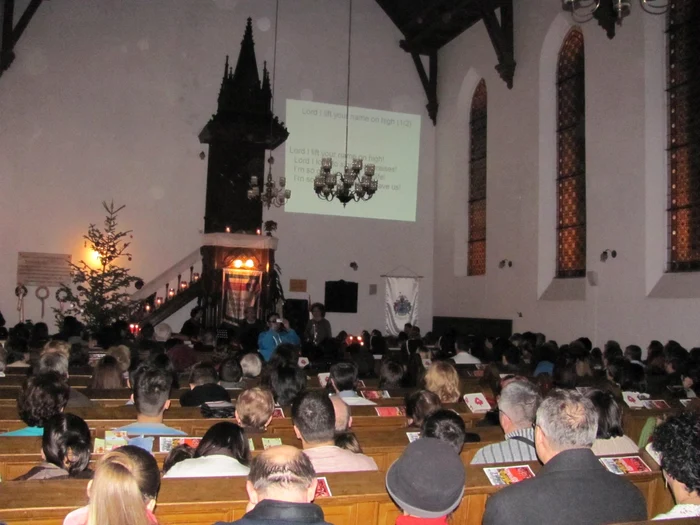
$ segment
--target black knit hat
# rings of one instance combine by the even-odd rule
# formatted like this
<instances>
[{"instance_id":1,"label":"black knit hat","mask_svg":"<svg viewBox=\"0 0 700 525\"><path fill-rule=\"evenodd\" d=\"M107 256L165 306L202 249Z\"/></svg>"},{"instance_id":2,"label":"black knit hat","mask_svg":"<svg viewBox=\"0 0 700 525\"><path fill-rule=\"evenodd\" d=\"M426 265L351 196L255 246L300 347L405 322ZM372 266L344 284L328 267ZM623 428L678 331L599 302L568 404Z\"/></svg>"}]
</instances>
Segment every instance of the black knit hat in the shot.
<instances>
[{"instance_id":1,"label":"black knit hat","mask_svg":"<svg viewBox=\"0 0 700 525\"><path fill-rule=\"evenodd\" d=\"M435 438L421 438L408 445L399 459L391 465L387 473L386 480L387 491L400 508L410 515L423 518L437 518L450 514L461 502L464 493L466 477L465 470L460 457L450 445Z\"/></svg>"}]
</instances>

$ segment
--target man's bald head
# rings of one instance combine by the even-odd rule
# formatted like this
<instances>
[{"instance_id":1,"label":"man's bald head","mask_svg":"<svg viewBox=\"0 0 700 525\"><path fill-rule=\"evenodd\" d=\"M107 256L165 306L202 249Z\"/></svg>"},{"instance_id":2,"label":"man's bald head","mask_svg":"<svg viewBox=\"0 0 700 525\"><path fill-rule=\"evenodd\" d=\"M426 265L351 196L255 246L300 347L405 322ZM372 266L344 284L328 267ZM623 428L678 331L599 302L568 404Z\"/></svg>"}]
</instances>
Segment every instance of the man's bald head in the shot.
<instances>
[{"instance_id":1,"label":"man's bald head","mask_svg":"<svg viewBox=\"0 0 700 525\"><path fill-rule=\"evenodd\" d=\"M270 498L285 501L298 501L316 482L316 474L309 458L300 450L290 446L282 445L269 448L253 459L248 477L248 483L260 499Z\"/></svg>"},{"instance_id":2,"label":"man's bald head","mask_svg":"<svg viewBox=\"0 0 700 525\"><path fill-rule=\"evenodd\" d=\"M335 432L346 432L352 427L352 419L349 405L344 402L341 397L335 395L330 397L332 402L335 414Z\"/></svg>"}]
</instances>

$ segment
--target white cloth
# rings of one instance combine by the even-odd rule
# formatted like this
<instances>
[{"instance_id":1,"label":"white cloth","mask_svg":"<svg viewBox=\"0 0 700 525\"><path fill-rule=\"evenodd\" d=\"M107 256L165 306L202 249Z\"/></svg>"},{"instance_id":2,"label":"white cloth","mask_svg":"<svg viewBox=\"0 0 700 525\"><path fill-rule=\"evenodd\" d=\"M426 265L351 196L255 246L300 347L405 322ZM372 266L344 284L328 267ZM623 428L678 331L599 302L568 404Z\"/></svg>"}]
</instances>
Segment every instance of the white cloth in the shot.
<instances>
[{"instance_id":1,"label":"white cloth","mask_svg":"<svg viewBox=\"0 0 700 525\"><path fill-rule=\"evenodd\" d=\"M664 514L657 515L653 520L661 520L678 518L693 517L700 517L700 505L690 504L678 504L673 507L670 511Z\"/></svg>"},{"instance_id":2,"label":"white cloth","mask_svg":"<svg viewBox=\"0 0 700 525\"><path fill-rule=\"evenodd\" d=\"M596 456L617 455L624 455L639 454L639 447L632 439L624 435L607 439L596 439L591 447L593 452Z\"/></svg>"},{"instance_id":3,"label":"white cloth","mask_svg":"<svg viewBox=\"0 0 700 525\"><path fill-rule=\"evenodd\" d=\"M455 364L481 364L481 360L466 352L458 352L453 358Z\"/></svg>"},{"instance_id":4,"label":"white cloth","mask_svg":"<svg viewBox=\"0 0 700 525\"><path fill-rule=\"evenodd\" d=\"M391 335L397 336L403 330L406 323L417 324L418 318L418 301L419 279L410 277L386 277L385 308L385 319L387 332Z\"/></svg>"},{"instance_id":5,"label":"white cloth","mask_svg":"<svg viewBox=\"0 0 700 525\"><path fill-rule=\"evenodd\" d=\"M356 395L354 392L350 393L350 391L343 391L338 394L341 399L348 405L355 406L361 406L376 405L376 403L363 397Z\"/></svg>"},{"instance_id":6,"label":"white cloth","mask_svg":"<svg viewBox=\"0 0 700 525\"><path fill-rule=\"evenodd\" d=\"M216 477L237 476L247 476L250 470L249 467L243 465L236 460L230 457L222 455L205 456L205 457L186 459L174 465L164 476L164 478Z\"/></svg>"}]
</instances>

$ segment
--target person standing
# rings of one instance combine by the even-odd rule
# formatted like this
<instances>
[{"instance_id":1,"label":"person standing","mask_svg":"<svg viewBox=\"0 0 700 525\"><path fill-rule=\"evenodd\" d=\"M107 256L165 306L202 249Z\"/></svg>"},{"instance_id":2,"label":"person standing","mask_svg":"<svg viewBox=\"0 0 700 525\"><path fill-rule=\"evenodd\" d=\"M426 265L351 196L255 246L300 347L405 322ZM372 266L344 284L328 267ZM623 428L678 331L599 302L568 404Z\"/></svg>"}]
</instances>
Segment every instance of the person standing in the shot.
<instances>
[{"instance_id":1,"label":"person standing","mask_svg":"<svg viewBox=\"0 0 700 525\"><path fill-rule=\"evenodd\" d=\"M246 352L255 352L257 349L258 336L265 330L265 324L257 318L257 309L254 307L245 307L245 316L239 323L238 330L238 339L241 345Z\"/></svg>"},{"instance_id":2,"label":"person standing","mask_svg":"<svg viewBox=\"0 0 700 525\"><path fill-rule=\"evenodd\" d=\"M325 317L326 313L324 305L320 303L314 303L311 307L312 318L308 322L304 334L304 340L317 346L322 344L324 341L332 339L332 331L330 323Z\"/></svg>"},{"instance_id":3,"label":"person standing","mask_svg":"<svg viewBox=\"0 0 700 525\"><path fill-rule=\"evenodd\" d=\"M201 324L203 315L203 311L201 307L197 306L190 311L190 318L183 325L180 331L180 335L190 339L198 339L199 337L202 326Z\"/></svg>"}]
</instances>

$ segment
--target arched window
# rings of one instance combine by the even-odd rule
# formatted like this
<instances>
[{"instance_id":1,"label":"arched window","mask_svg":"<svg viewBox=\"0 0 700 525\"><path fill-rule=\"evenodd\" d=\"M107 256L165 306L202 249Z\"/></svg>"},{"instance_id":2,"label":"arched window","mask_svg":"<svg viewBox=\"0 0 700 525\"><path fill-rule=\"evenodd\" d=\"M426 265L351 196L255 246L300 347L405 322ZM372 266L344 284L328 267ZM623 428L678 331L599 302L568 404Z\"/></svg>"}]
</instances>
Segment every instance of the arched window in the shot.
<instances>
[{"instance_id":1,"label":"arched window","mask_svg":"<svg viewBox=\"0 0 700 525\"><path fill-rule=\"evenodd\" d=\"M469 224L468 257L468 276L486 274L486 204L487 120L487 92L485 82L483 78L476 87L471 104L470 121L469 198L468 202Z\"/></svg>"},{"instance_id":2,"label":"arched window","mask_svg":"<svg viewBox=\"0 0 700 525\"><path fill-rule=\"evenodd\" d=\"M696 0L671 0L668 18L668 86L669 108L669 201L668 213L669 238L669 271L674 272L695 271L700 270L700 35L698 31L700 24L700 3Z\"/></svg>"},{"instance_id":3,"label":"arched window","mask_svg":"<svg viewBox=\"0 0 700 525\"><path fill-rule=\"evenodd\" d=\"M559 54L557 72L557 211L557 255L556 276L560 278L581 277L585 275L586 267L586 179L585 110L585 66L583 33L577 28L573 28L565 39Z\"/></svg>"}]
</instances>

